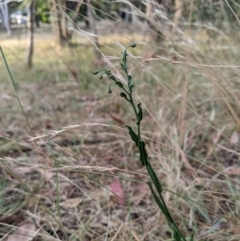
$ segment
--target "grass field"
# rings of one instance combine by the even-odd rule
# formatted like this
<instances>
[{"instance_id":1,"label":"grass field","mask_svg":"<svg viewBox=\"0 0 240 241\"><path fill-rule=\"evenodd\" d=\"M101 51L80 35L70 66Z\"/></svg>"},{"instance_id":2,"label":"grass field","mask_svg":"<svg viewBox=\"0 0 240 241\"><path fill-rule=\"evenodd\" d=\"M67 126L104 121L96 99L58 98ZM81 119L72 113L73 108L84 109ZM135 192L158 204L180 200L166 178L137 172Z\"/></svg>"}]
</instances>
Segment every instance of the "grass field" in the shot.
<instances>
[{"instance_id":1,"label":"grass field","mask_svg":"<svg viewBox=\"0 0 240 241\"><path fill-rule=\"evenodd\" d=\"M239 42L233 33L216 33L210 38L204 30L192 29L191 32L187 31L183 38L173 43L169 42L154 44L147 39L143 41L137 34L117 33L100 37L102 59L96 59L94 48L82 37L75 40L76 44L69 48L60 49L52 44L51 36L38 33L36 40L33 69L27 69L24 63L27 46L26 38L1 39L1 44L17 87L17 92L30 126L28 124L17 101L15 91L2 60L0 67L0 94L1 98L0 111L0 236L2 240L14 240L22 232L33 240L137 240L172 240L170 231L164 217L157 207L146 184L148 178L146 171L141 167L138 154L123 125L134 123L132 111L119 95L119 90L113 86L113 93L109 96L108 91L109 79L100 80L92 74L94 70L105 68L120 71L120 55L124 47L135 41L138 48L129 51L130 63L129 67L135 84L135 96L142 104L144 115L142 133L146 141L151 163L164 186L164 198L177 223L188 237L194 231L196 240L240 241L240 148L239 135L240 119L239 70L240 64L239 53L240 47Z\"/></svg>"}]
</instances>

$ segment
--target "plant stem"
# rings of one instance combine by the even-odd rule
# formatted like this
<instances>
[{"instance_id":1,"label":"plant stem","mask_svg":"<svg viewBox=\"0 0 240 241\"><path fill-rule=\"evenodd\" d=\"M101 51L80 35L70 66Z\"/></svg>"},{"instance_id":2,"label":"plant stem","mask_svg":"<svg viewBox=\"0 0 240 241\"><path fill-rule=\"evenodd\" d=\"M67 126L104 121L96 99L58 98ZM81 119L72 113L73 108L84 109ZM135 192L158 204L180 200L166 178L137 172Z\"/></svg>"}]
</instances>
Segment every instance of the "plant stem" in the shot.
<instances>
[{"instance_id":1,"label":"plant stem","mask_svg":"<svg viewBox=\"0 0 240 241\"><path fill-rule=\"evenodd\" d=\"M149 176L152 182L147 183L156 203L166 218L169 225L172 231L174 240L177 241L187 241L185 237L174 220L166 204L162 195L162 185L153 169L151 164L148 160L148 154L145 147L145 142L141 138L141 126L140 126L143 116L141 107L141 103L136 105L133 98L133 91L134 85L132 80L132 76L128 73L127 60L127 49L130 47L136 47L136 44L132 44L126 48L122 54L122 61L121 66L124 71L126 75L128 84L127 83L128 89L126 89L122 83L116 79L114 75L108 70L101 70L93 73L97 74L104 71L100 78L102 78L104 73L113 81L109 86L109 93L111 93L111 85L114 81L118 87L124 91L120 93L120 96L124 98L128 102L130 103L133 109L135 116L137 128L137 135L134 131L130 126L125 126L129 129L129 134L135 143L139 150L140 154L140 160L142 165L145 166ZM193 240L193 235L190 239Z\"/></svg>"}]
</instances>

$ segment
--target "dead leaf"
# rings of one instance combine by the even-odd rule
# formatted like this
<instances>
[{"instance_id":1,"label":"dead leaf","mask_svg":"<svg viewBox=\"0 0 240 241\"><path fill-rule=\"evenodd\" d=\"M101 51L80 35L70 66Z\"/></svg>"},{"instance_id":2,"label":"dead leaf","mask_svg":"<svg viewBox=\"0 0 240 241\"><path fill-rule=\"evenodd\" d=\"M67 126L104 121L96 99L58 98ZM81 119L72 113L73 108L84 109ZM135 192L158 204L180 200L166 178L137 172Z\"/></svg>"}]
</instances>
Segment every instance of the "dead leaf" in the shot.
<instances>
[{"instance_id":1,"label":"dead leaf","mask_svg":"<svg viewBox=\"0 0 240 241\"><path fill-rule=\"evenodd\" d=\"M32 167L16 167L18 168L13 168L12 171L16 174L28 174L34 172L36 169Z\"/></svg>"},{"instance_id":2,"label":"dead leaf","mask_svg":"<svg viewBox=\"0 0 240 241\"><path fill-rule=\"evenodd\" d=\"M177 61L178 59L176 55L175 55L171 57L171 62L173 63Z\"/></svg>"},{"instance_id":3,"label":"dead leaf","mask_svg":"<svg viewBox=\"0 0 240 241\"><path fill-rule=\"evenodd\" d=\"M126 124L124 122L121 118L116 115L112 113L109 113L109 114L113 120L117 122L118 124L122 125Z\"/></svg>"},{"instance_id":4,"label":"dead leaf","mask_svg":"<svg viewBox=\"0 0 240 241\"><path fill-rule=\"evenodd\" d=\"M240 167L230 167L226 169L225 172L229 175L240 175Z\"/></svg>"},{"instance_id":5,"label":"dead leaf","mask_svg":"<svg viewBox=\"0 0 240 241\"><path fill-rule=\"evenodd\" d=\"M2 94L2 98L5 99L9 100L13 99L13 97L7 94Z\"/></svg>"},{"instance_id":6,"label":"dead leaf","mask_svg":"<svg viewBox=\"0 0 240 241\"><path fill-rule=\"evenodd\" d=\"M143 57L147 59L155 58L156 56L157 55L153 52L149 52Z\"/></svg>"},{"instance_id":7,"label":"dead leaf","mask_svg":"<svg viewBox=\"0 0 240 241\"><path fill-rule=\"evenodd\" d=\"M146 198L146 194L147 196L150 192L149 187L145 184L142 183L140 184L135 187L136 193L132 199L132 201L136 204L134 205L139 205L141 201L145 199Z\"/></svg>"},{"instance_id":8,"label":"dead leaf","mask_svg":"<svg viewBox=\"0 0 240 241\"><path fill-rule=\"evenodd\" d=\"M39 146L45 146L48 144L42 139L40 139L36 141L36 144Z\"/></svg>"},{"instance_id":9,"label":"dead leaf","mask_svg":"<svg viewBox=\"0 0 240 241\"><path fill-rule=\"evenodd\" d=\"M78 198L80 197L76 198L69 199L60 203L60 206L66 208L74 208L78 206L82 201L82 198Z\"/></svg>"},{"instance_id":10,"label":"dead leaf","mask_svg":"<svg viewBox=\"0 0 240 241\"><path fill-rule=\"evenodd\" d=\"M230 140L231 144L237 144L239 141L239 136L238 131L234 131L234 132L231 137Z\"/></svg>"},{"instance_id":11,"label":"dead leaf","mask_svg":"<svg viewBox=\"0 0 240 241\"><path fill-rule=\"evenodd\" d=\"M95 60L92 65L93 67L97 67L102 65L106 63L102 60Z\"/></svg>"},{"instance_id":12,"label":"dead leaf","mask_svg":"<svg viewBox=\"0 0 240 241\"><path fill-rule=\"evenodd\" d=\"M52 179L52 178L54 174L53 172L48 171L39 169L38 171L47 179L49 180Z\"/></svg>"},{"instance_id":13,"label":"dead leaf","mask_svg":"<svg viewBox=\"0 0 240 241\"><path fill-rule=\"evenodd\" d=\"M52 120L46 120L45 123L46 129L49 129L47 130L52 129L53 129L53 125L51 121Z\"/></svg>"},{"instance_id":14,"label":"dead leaf","mask_svg":"<svg viewBox=\"0 0 240 241\"><path fill-rule=\"evenodd\" d=\"M119 179L115 178L115 179L110 185L110 187L113 193L115 193L117 196L117 201L119 205L124 205L124 193L120 182Z\"/></svg>"},{"instance_id":15,"label":"dead leaf","mask_svg":"<svg viewBox=\"0 0 240 241\"><path fill-rule=\"evenodd\" d=\"M0 223L10 223L15 225L21 223L23 223L24 220L23 217L13 214L15 215L6 216L2 215L4 216L0 216Z\"/></svg>"},{"instance_id":16,"label":"dead leaf","mask_svg":"<svg viewBox=\"0 0 240 241\"><path fill-rule=\"evenodd\" d=\"M78 82L78 74L76 70L71 68L69 68L70 72L75 80Z\"/></svg>"},{"instance_id":17,"label":"dead leaf","mask_svg":"<svg viewBox=\"0 0 240 241\"><path fill-rule=\"evenodd\" d=\"M15 230L14 233L9 235L6 241L29 241L33 239L36 235L36 227L34 223L26 223L22 225Z\"/></svg>"}]
</instances>

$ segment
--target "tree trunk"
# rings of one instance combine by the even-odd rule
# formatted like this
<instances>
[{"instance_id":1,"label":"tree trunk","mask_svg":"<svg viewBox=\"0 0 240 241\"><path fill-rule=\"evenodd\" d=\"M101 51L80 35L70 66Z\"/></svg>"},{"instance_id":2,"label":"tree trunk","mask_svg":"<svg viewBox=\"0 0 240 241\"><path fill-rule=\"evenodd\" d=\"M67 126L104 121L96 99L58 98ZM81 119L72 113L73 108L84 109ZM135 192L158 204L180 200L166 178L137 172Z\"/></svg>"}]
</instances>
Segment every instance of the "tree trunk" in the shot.
<instances>
[{"instance_id":1,"label":"tree trunk","mask_svg":"<svg viewBox=\"0 0 240 241\"><path fill-rule=\"evenodd\" d=\"M90 30L95 36L93 38L93 44L98 48L99 48L98 35L97 29L96 26L96 22L94 16L93 9L91 5L91 0L87 0L87 13L89 25L90 26ZM97 49L95 47L95 51L96 57L100 57L100 55Z\"/></svg>"},{"instance_id":2,"label":"tree trunk","mask_svg":"<svg viewBox=\"0 0 240 241\"><path fill-rule=\"evenodd\" d=\"M35 0L31 0L29 10L29 20L28 18L29 24L29 30L30 40L28 52L27 57L27 66L31 68L33 65L33 61L34 45L34 31L35 15Z\"/></svg>"},{"instance_id":3,"label":"tree trunk","mask_svg":"<svg viewBox=\"0 0 240 241\"><path fill-rule=\"evenodd\" d=\"M76 29L77 27L77 20L79 12L83 2L79 1L77 4L76 8L75 9L73 18L74 26Z\"/></svg>"},{"instance_id":4,"label":"tree trunk","mask_svg":"<svg viewBox=\"0 0 240 241\"><path fill-rule=\"evenodd\" d=\"M56 2L53 2L52 8L54 15L53 27L53 31L55 36L55 41L59 46L63 46L69 43L72 37L73 33L73 31L69 31L67 26L68 18L66 11L66 0L60 0Z\"/></svg>"},{"instance_id":5,"label":"tree trunk","mask_svg":"<svg viewBox=\"0 0 240 241\"><path fill-rule=\"evenodd\" d=\"M53 14L54 18L53 23L53 30L55 38L55 43L60 46L64 45L65 40L64 40L62 32L61 21L61 11L58 6L59 2L56 3L55 0L52 5Z\"/></svg>"},{"instance_id":6,"label":"tree trunk","mask_svg":"<svg viewBox=\"0 0 240 241\"><path fill-rule=\"evenodd\" d=\"M174 21L174 25L172 31L173 36L175 34L178 27L179 21L182 16L183 6L184 3L183 0L175 0L175 6Z\"/></svg>"},{"instance_id":7,"label":"tree trunk","mask_svg":"<svg viewBox=\"0 0 240 241\"><path fill-rule=\"evenodd\" d=\"M148 31L148 26L149 28L148 24L148 20L150 17L152 10L152 4L150 3L145 3L147 4L146 9L146 16L144 22L143 36L143 40L144 42Z\"/></svg>"},{"instance_id":8,"label":"tree trunk","mask_svg":"<svg viewBox=\"0 0 240 241\"><path fill-rule=\"evenodd\" d=\"M155 12L155 8L158 4L156 0L153 1L149 2L148 1L146 8L146 16L144 34L144 39L149 29L151 32L151 38L153 42L158 43L162 41L164 37L164 36L161 30L161 25L162 25L160 21L161 21Z\"/></svg>"}]
</instances>

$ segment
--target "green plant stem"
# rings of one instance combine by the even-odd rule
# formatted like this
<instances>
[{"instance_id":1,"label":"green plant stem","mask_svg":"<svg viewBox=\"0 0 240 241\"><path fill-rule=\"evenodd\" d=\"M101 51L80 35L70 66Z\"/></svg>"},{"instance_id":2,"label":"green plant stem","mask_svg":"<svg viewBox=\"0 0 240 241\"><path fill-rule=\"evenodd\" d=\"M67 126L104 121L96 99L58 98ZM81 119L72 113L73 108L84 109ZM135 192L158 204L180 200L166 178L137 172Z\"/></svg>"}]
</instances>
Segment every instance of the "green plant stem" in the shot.
<instances>
[{"instance_id":1,"label":"green plant stem","mask_svg":"<svg viewBox=\"0 0 240 241\"><path fill-rule=\"evenodd\" d=\"M135 115L135 116L137 120L137 110L133 99L131 94L129 94L130 100L131 100L130 104L132 105ZM137 123L138 137L140 140L141 138L140 124L140 122L138 125Z\"/></svg>"},{"instance_id":2,"label":"green plant stem","mask_svg":"<svg viewBox=\"0 0 240 241\"><path fill-rule=\"evenodd\" d=\"M153 169L151 164L148 160L148 155L145 146L145 142L141 138L141 126L140 126L142 119L143 113L142 115L141 102L136 107L133 97L133 91L134 85L132 81L132 76L128 74L127 61L127 49L130 47L136 47L136 44L132 44L126 48L122 54L122 61L121 66L124 71L126 75L128 84L127 83L128 89L126 89L122 83L116 79L114 75L108 70L102 70L94 72L94 74L99 74L97 73L103 72L100 78L101 79L104 74L108 75L112 82L109 87L109 93L111 93L111 87L112 83L114 83L125 92L120 92L120 96L124 98L128 102L130 103L133 109L135 116L137 128L137 135L134 131L131 126L125 126L128 128L130 137L135 143L139 150L140 154L140 160L142 165L145 166L149 176L152 182L147 183L155 201L162 212L166 218L169 225L172 231L174 240L177 241L187 241L185 237L174 220L166 204L162 195L162 185ZM193 234L190 240L193 241Z\"/></svg>"}]
</instances>

